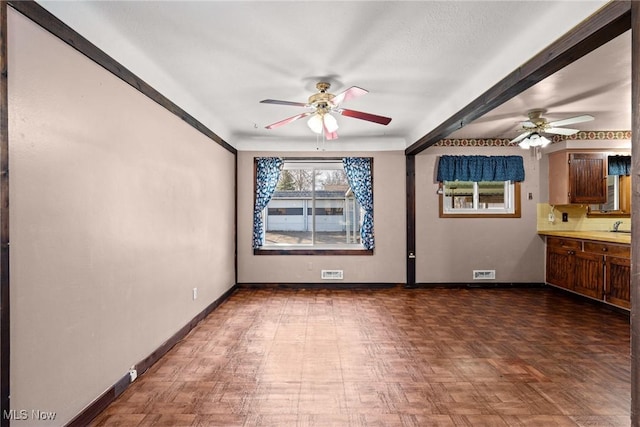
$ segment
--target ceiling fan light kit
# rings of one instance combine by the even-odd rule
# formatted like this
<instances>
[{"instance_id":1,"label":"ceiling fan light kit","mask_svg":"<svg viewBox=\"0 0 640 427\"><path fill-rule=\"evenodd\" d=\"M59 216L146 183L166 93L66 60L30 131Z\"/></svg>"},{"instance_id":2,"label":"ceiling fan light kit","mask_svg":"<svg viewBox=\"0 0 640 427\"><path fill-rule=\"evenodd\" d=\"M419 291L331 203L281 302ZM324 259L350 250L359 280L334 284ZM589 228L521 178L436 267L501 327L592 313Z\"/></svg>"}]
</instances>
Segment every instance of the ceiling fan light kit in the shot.
<instances>
[{"instance_id":1,"label":"ceiling fan light kit","mask_svg":"<svg viewBox=\"0 0 640 427\"><path fill-rule=\"evenodd\" d=\"M520 135L512 140L511 143L517 143L521 148L526 149L547 146L551 141L541 134L555 134L568 136L576 133L580 130L561 127L566 125L594 120L594 117L589 115L582 115L551 122L541 116L547 112L543 109L536 109L528 112L529 120L521 122L522 129Z\"/></svg>"},{"instance_id":2,"label":"ceiling fan light kit","mask_svg":"<svg viewBox=\"0 0 640 427\"><path fill-rule=\"evenodd\" d=\"M309 128L316 134L322 134L325 130L329 133L335 133L338 128L338 124L336 119L331 114L327 113L316 113L311 116L307 123Z\"/></svg>"},{"instance_id":3,"label":"ceiling fan light kit","mask_svg":"<svg viewBox=\"0 0 640 427\"><path fill-rule=\"evenodd\" d=\"M327 130L331 132L335 132L338 128L337 120L331 115L330 114L326 114L325 116L324 114L324 123Z\"/></svg>"},{"instance_id":4,"label":"ceiling fan light kit","mask_svg":"<svg viewBox=\"0 0 640 427\"><path fill-rule=\"evenodd\" d=\"M311 117L307 122L308 127L315 133L317 134L321 134L323 130L323 119L320 115L316 114L315 114L311 116Z\"/></svg>"},{"instance_id":5,"label":"ceiling fan light kit","mask_svg":"<svg viewBox=\"0 0 640 427\"><path fill-rule=\"evenodd\" d=\"M362 95L368 93L368 91L359 87L353 86L336 95L326 92L330 88L330 84L326 82L320 82L315 85L319 92L311 95L306 103L266 99L259 102L264 103L310 108L311 111L293 116L288 118L266 126L267 129L273 129L292 122L304 117L311 116L307 122L308 127L315 133L324 135L328 140L337 139L338 137L337 133L338 125L336 118L331 113L336 113L344 116L351 117L384 125L386 125L393 119L369 113L346 109L340 107L341 103Z\"/></svg>"},{"instance_id":6,"label":"ceiling fan light kit","mask_svg":"<svg viewBox=\"0 0 640 427\"><path fill-rule=\"evenodd\" d=\"M519 143L520 148L525 149L536 147L545 147L552 141L547 138L537 133L533 133Z\"/></svg>"}]
</instances>

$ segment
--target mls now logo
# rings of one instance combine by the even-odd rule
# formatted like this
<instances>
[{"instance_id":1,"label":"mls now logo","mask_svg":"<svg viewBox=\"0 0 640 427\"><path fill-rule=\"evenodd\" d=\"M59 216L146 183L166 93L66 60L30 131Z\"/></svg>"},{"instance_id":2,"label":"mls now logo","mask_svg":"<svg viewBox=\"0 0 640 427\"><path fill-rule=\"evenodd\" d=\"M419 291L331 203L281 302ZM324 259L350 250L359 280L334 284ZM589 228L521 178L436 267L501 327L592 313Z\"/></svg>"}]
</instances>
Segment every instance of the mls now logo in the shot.
<instances>
[{"instance_id":1,"label":"mls now logo","mask_svg":"<svg viewBox=\"0 0 640 427\"><path fill-rule=\"evenodd\" d=\"M17 410L13 409L11 410L4 410L3 413L3 417L4 419L13 420L25 420L29 419L29 411L25 410Z\"/></svg>"},{"instance_id":2,"label":"mls now logo","mask_svg":"<svg viewBox=\"0 0 640 427\"><path fill-rule=\"evenodd\" d=\"M44 411L38 410L33 410L29 411L25 409L17 410L13 409L11 410L4 410L2 414L4 419L20 421L29 420L47 421L51 421L55 420L56 416L55 412Z\"/></svg>"}]
</instances>

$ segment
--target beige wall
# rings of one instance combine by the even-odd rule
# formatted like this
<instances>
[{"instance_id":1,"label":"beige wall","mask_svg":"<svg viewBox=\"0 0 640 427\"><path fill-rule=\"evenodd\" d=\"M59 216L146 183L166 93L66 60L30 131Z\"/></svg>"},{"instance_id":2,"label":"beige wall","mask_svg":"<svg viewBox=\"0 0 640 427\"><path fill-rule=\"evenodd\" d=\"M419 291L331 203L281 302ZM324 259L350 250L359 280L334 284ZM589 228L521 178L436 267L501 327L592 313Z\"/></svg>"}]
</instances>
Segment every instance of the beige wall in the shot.
<instances>
[{"instance_id":1,"label":"beige wall","mask_svg":"<svg viewBox=\"0 0 640 427\"><path fill-rule=\"evenodd\" d=\"M544 281L544 242L536 233L537 205L541 193L540 185L547 182L544 171L532 151L506 147L430 147L416 157L416 283L472 283L472 270L496 270L496 282L506 282L523 283ZM435 178L438 156L446 155L523 155L525 170L525 180L521 185L522 201L522 218L439 218L438 185ZM533 200L527 199L530 192Z\"/></svg>"},{"instance_id":2,"label":"beige wall","mask_svg":"<svg viewBox=\"0 0 640 427\"><path fill-rule=\"evenodd\" d=\"M63 425L128 372L129 368L149 354L234 284L234 155L224 149L19 14L9 8L9 134L10 156L11 389L12 409L57 411L57 419L49 425ZM196 301L191 298L195 286L200 294Z\"/></svg>"},{"instance_id":3,"label":"beige wall","mask_svg":"<svg viewBox=\"0 0 640 427\"><path fill-rule=\"evenodd\" d=\"M380 152L323 152L319 153L273 152L256 152L246 151L238 153L238 283L321 283L320 274L321 269L344 269L344 282L353 283L404 283L406 275L405 268L406 236L405 199L405 157L402 151ZM310 157L323 157L365 156L374 158L374 216L375 248L373 256L299 256L253 255L252 244L253 205L254 195L254 158L261 156Z\"/></svg>"}]
</instances>

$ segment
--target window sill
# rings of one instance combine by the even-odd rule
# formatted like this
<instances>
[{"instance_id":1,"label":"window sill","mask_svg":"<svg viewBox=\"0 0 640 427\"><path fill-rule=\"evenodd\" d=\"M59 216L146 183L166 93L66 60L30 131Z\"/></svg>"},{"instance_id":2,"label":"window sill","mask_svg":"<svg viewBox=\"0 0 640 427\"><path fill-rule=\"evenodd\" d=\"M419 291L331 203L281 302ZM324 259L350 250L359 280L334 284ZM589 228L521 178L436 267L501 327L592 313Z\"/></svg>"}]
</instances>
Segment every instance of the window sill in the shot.
<instances>
[{"instance_id":1,"label":"window sill","mask_svg":"<svg viewBox=\"0 0 640 427\"><path fill-rule=\"evenodd\" d=\"M620 211L594 211L588 210L587 213L587 217L613 217L630 218L631 214L626 212Z\"/></svg>"},{"instance_id":2,"label":"window sill","mask_svg":"<svg viewBox=\"0 0 640 427\"><path fill-rule=\"evenodd\" d=\"M292 247L278 247L254 249L253 251L254 255L315 255L320 256L324 255L339 256L347 255L365 256L373 255L373 249L353 248L337 248L333 249L323 248L316 248Z\"/></svg>"},{"instance_id":3,"label":"window sill","mask_svg":"<svg viewBox=\"0 0 640 427\"><path fill-rule=\"evenodd\" d=\"M440 218L521 218L520 212L510 213L481 212L477 212L463 213L440 213Z\"/></svg>"}]
</instances>

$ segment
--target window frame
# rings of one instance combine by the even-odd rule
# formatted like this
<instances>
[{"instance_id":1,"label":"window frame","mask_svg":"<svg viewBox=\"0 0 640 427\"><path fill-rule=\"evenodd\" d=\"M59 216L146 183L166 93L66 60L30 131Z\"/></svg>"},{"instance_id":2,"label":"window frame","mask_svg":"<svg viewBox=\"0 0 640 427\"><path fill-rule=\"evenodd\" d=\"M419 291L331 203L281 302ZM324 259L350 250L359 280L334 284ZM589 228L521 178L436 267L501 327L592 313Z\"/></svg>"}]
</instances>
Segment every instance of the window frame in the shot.
<instances>
[{"instance_id":1,"label":"window frame","mask_svg":"<svg viewBox=\"0 0 640 427\"><path fill-rule=\"evenodd\" d=\"M259 248L253 248L253 255L275 255L279 256L298 255L304 255L321 256L325 255L342 256L360 256L365 255L369 256L374 254L374 249L367 249L361 246L348 247L340 246L333 248L321 247L323 248L315 248L311 246L302 246L298 247L286 246L263 246ZM313 163L332 162L342 162L342 157L282 157L283 162L292 161ZM256 158L254 158L254 168L253 193L255 198L257 175L257 167ZM372 189L374 186L374 157L368 157L370 160L371 169Z\"/></svg>"},{"instance_id":2,"label":"window frame","mask_svg":"<svg viewBox=\"0 0 640 427\"><path fill-rule=\"evenodd\" d=\"M592 204L588 205L587 214L588 217L631 217L631 190L631 177L628 175L608 175L606 178L613 177L614 197L614 208L610 210L602 210L601 205L596 205Z\"/></svg>"},{"instance_id":3,"label":"window frame","mask_svg":"<svg viewBox=\"0 0 640 427\"><path fill-rule=\"evenodd\" d=\"M440 182L438 191L439 197L439 217L442 218L521 218L521 183L518 181L500 181L505 183L509 182L509 188L513 188L513 193L508 196L513 201L513 212L499 212L488 210L469 209L465 210L446 211L444 207L445 189L444 183ZM474 199L477 199L478 195L477 188L477 182L474 183ZM472 182L474 181L464 181L467 182Z\"/></svg>"}]
</instances>

